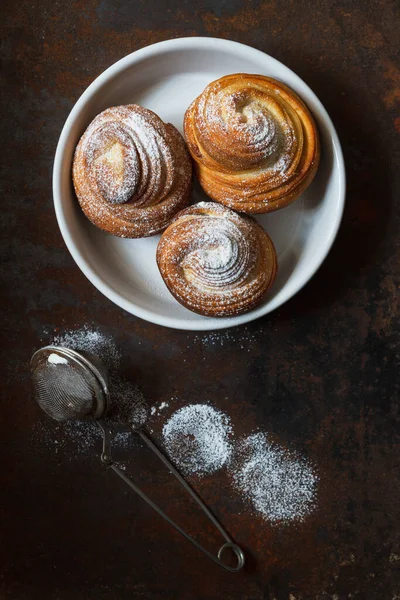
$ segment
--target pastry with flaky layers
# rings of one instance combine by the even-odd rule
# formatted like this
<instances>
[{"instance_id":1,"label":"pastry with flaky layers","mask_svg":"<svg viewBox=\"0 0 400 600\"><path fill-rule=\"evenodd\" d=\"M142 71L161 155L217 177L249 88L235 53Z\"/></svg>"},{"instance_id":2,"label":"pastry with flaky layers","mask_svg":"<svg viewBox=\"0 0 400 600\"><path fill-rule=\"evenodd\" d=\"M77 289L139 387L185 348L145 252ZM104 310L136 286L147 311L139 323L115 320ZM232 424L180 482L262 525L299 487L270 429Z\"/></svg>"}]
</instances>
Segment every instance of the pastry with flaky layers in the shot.
<instances>
[{"instance_id":1,"label":"pastry with flaky layers","mask_svg":"<svg viewBox=\"0 0 400 600\"><path fill-rule=\"evenodd\" d=\"M146 237L162 231L170 222L176 213L188 204L191 187L192 165L183 138L173 125L165 123L153 112L140 106L132 104L106 109L92 121L78 143L73 160L73 181L77 197L84 213L94 225L116 236L132 238Z\"/></svg>"},{"instance_id":2,"label":"pastry with flaky layers","mask_svg":"<svg viewBox=\"0 0 400 600\"><path fill-rule=\"evenodd\" d=\"M189 150L195 162L195 169L201 185L211 198L238 211L248 213L264 213L279 209L294 201L310 184L318 168L320 152L318 132L312 116L303 101L287 86L271 78L260 75L234 74L225 76L209 84L202 93L187 109L184 120L184 131Z\"/></svg>"},{"instance_id":3,"label":"pastry with flaky layers","mask_svg":"<svg viewBox=\"0 0 400 600\"><path fill-rule=\"evenodd\" d=\"M277 258L274 246L269 236L264 230L252 217L240 215L225 207L213 202L201 202L180 212L162 235L157 248L157 263L163 279L171 293L180 303L193 312L212 317L223 317L237 315L249 311L261 302L266 292L273 283L277 272Z\"/></svg>"}]
</instances>

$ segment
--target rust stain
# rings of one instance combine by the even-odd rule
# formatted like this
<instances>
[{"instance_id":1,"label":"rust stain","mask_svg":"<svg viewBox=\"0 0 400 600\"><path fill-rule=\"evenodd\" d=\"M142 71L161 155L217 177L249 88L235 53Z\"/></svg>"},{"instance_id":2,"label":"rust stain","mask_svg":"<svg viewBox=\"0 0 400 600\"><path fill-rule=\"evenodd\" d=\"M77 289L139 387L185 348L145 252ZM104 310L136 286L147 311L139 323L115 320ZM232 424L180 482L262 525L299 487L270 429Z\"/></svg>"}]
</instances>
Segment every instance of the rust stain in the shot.
<instances>
[{"instance_id":1,"label":"rust stain","mask_svg":"<svg viewBox=\"0 0 400 600\"><path fill-rule=\"evenodd\" d=\"M279 12L276 8L276 2L263 2L255 8L251 3L246 2L242 8L233 15L225 16L223 20L219 18L212 12L206 12L201 15L202 20L208 34L228 38L231 36L235 37L239 33L243 33L251 35L251 31L258 27L263 27L264 23L273 17L274 27L268 31L268 35L272 36L276 35L281 26L279 24Z\"/></svg>"},{"instance_id":2,"label":"rust stain","mask_svg":"<svg viewBox=\"0 0 400 600\"><path fill-rule=\"evenodd\" d=\"M383 94L383 98L386 108L392 108L397 105L400 101L400 69L398 65L389 58L382 59L383 75L386 87Z\"/></svg>"},{"instance_id":3,"label":"rust stain","mask_svg":"<svg viewBox=\"0 0 400 600\"><path fill-rule=\"evenodd\" d=\"M372 330L381 335L390 334L397 326L398 317L400 309L400 296L398 287L393 276L391 275L386 275L381 284L381 288L384 292L386 297L378 302L372 324Z\"/></svg>"},{"instance_id":4,"label":"rust stain","mask_svg":"<svg viewBox=\"0 0 400 600\"><path fill-rule=\"evenodd\" d=\"M383 47L384 43L384 39L382 33L371 23L365 23L365 24L362 30L361 41L361 45L366 48L373 50L379 49Z\"/></svg>"}]
</instances>

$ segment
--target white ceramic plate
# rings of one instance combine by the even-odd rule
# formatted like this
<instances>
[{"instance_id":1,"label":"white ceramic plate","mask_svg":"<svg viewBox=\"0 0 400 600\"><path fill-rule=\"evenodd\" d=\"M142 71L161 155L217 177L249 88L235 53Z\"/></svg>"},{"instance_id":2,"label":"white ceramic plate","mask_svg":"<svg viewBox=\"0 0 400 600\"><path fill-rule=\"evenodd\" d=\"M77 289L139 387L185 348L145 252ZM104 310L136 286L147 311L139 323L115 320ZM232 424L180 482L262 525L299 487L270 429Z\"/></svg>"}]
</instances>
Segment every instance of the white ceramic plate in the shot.
<instances>
[{"instance_id":1,"label":"white ceramic plate","mask_svg":"<svg viewBox=\"0 0 400 600\"><path fill-rule=\"evenodd\" d=\"M311 89L292 71L273 58L253 48L227 40L197 37L176 39L158 43L132 53L110 67L93 82L79 99L69 115L61 134L56 153L53 174L53 196L58 223L66 244L74 259L87 278L108 298L129 312L151 322L174 328L193 330L213 330L246 323L272 311L292 297L314 274L325 258L336 236L343 210L345 191L345 174L342 152L336 132L326 111ZM321 139L321 164L315 180L302 196L290 206L269 215L256 217L270 235L277 249L279 266L277 279L261 305L249 313L236 317L218 319L203 317L186 310L170 294L163 282L156 266L155 254L159 236L140 240L128 240L114 237L95 228L83 215L73 192L71 173L73 152L80 137L92 119L105 108L120 104L137 103L153 110L165 121L173 123L181 132L185 110L210 82L224 75L237 72L260 73L281 80L297 92L307 104L316 119ZM196 200L205 199L205 195L197 185L194 192Z\"/></svg>"}]
</instances>

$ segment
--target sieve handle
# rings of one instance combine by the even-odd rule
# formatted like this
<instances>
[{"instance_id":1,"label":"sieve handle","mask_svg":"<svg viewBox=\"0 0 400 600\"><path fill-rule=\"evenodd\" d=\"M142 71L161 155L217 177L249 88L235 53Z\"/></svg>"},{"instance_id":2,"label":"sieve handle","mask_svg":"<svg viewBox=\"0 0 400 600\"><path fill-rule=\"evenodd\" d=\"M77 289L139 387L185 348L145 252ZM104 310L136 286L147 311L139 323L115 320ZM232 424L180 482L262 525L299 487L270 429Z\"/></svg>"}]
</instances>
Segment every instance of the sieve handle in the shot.
<instances>
[{"instance_id":1,"label":"sieve handle","mask_svg":"<svg viewBox=\"0 0 400 600\"><path fill-rule=\"evenodd\" d=\"M167 458L158 448L145 432L131 428L135 434L136 432L146 444L157 456L172 473L184 488L188 492L201 508L211 522L218 530L226 541L219 549L216 556L201 545L197 540L187 533L174 521L137 486L113 461L111 455L111 442L112 432L104 423L98 422L103 433L103 450L101 458L103 463L108 466L158 514L180 533L184 537L216 563L227 571L236 572L242 569L245 563L245 557L242 549L235 543L210 510ZM237 560L237 564L233 567L223 562L222 557L229 549L233 552Z\"/></svg>"}]
</instances>

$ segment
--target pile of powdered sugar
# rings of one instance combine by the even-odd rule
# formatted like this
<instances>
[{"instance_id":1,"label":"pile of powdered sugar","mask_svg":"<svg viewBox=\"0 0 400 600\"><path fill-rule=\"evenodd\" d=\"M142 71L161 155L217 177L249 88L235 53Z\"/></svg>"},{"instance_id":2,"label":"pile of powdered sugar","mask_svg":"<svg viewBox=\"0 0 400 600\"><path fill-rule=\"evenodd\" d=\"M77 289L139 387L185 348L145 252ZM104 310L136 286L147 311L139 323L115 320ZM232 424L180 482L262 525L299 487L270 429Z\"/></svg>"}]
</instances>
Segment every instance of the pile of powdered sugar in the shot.
<instances>
[{"instance_id":1,"label":"pile of powdered sugar","mask_svg":"<svg viewBox=\"0 0 400 600\"><path fill-rule=\"evenodd\" d=\"M231 441L232 429L229 417L225 414L206 404L191 404L176 411L165 424L163 428L163 437L165 446L170 457L185 474L201 476L212 473L220 469L229 461L232 451L232 445Z\"/></svg>"},{"instance_id":2,"label":"pile of powdered sugar","mask_svg":"<svg viewBox=\"0 0 400 600\"><path fill-rule=\"evenodd\" d=\"M314 510L316 501L316 490L318 479L311 465L303 458L292 453L270 442L266 433L261 432L251 435L237 445L235 449L235 458L231 468L234 485L250 503L254 509L266 519L274 523L302 521Z\"/></svg>"},{"instance_id":3,"label":"pile of powdered sugar","mask_svg":"<svg viewBox=\"0 0 400 600\"><path fill-rule=\"evenodd\" d=\"M199 477L216 472L223 467L227 468L234 488L258 515L273 524L281 524L303 521L315 509L318 478L311 464L304 458L270 442L266 432L259 432L237 442L233 438L233 430L229 417L224 413L208 405L202 404L191 404L175 412L163 426L163 439L166 450L179 469L187 476L195 476Z\"/></svg>"}]
</instances>

